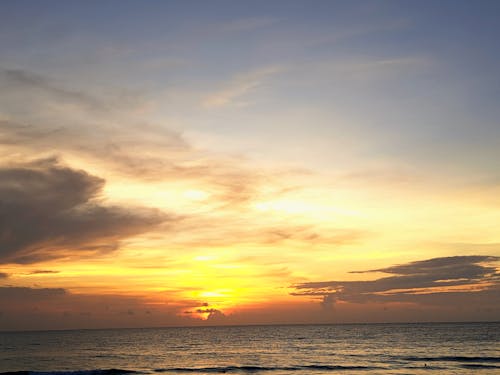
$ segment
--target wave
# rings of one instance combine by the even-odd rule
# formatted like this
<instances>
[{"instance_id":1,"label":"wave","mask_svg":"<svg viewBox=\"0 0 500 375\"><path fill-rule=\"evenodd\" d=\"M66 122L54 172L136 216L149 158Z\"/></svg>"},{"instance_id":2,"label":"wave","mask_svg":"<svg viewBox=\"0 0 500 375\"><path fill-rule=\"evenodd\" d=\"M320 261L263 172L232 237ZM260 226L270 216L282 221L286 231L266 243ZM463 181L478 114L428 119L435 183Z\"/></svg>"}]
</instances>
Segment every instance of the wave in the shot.
<instances>
[{"instance_id":1,"label":"wave","mask_svg":"<svg viewBox=\"0 0 500 375\"><path fill-rule=\"evenodd\" d=\"M138 374L142 373L137 371L124 369L97 369L93 370L89 370L69 371L24 371L4 372L0 372L0 375L117 375Z\"/></svg>"},{"instance_id":2,"label":"wave","mask_svg":"<svg viewBox=\"0 0 500 375\"><path fill-rule=\"evenodd\" d=\"M441 361L442 362L500 362L500 357L492 357L470 356L448 356L426 357L418 357L411 356L407 357L399 357L402 359L409 361L433 362Z\"/></svg>"},{"instance_id":3,"label":"wave","mask_svg":"<svg viewBox=\"0 0 500 375\"><path fill-rule=\"evenodd\" d=\"M306 365L302 366L277 367L255 366L232 366L210 367L201 367L191 368L187 367L171 368L165 368L155 369L154 372L159 373L246 373L270 371L293 371L316 370L331 371L354 370L370 370L379 368L380 367L357 366L325 365ZM97 370L73 371L26 371L4 372L0 372L0 375L116 375L139 374L144 374L143 372L123 369L95 369Z\"/></svg>"},{"instance_id":4,"label":"wave","mask_svg":"<svg viewBox=\"0 0 500 375\"><path fill-rule=\"evenodd\" d=\"M152 370L155 373L249 373L281 371L295 372L320 371L338 371L340 372L352 370L365 371L374 370L384 370L388 367L347 365L303 365L301 366L227 366L203 367L191 367L159 368ZM489 369L500 369L500 365L492 364L500 361L500 357L476 357L454 356L440 356L438 357L399 357L410 361L427 362L456 362L459 367L472 370ZM151 374L151 371L143 371L123 369L95 369L93 370L63 371L24 371L0 372L0 375L122 375L145 374ZM435 365L426 365L425 369L430 370L445 369ZM423 369L422 364L416 367L410 366L404 366L405 369Z\"/></svg>"},{"instance_id":5,"label":"wave","mask_svg":"<svg viewBox=\"0 0 500 375\"><path fill-rule=\"evenodd\" d=\"M182 368L171 368L155 369L155 372L164 373L164 372L191 373L199 372L206 373L226 373L241 372L245 373L269 371L293 371L316 370L331 371L354 370L367 370L380 369L380 367L366 366L352 366L330 365L305 365L303 366L291 366L277 367L255 366L234 366L212 367Z\"/></svg>"},{"instance_id":6,"label":"wave","mask_svg":"<svg viewBox=\"0 0 500 375\"><path fill-rule=\"evenodd\" d=\"M493 365L489 364L488 365L482 364L465 364L461 366L461 367L469 369L500 369L500 366Z\"/></svg>"}]
</instances>

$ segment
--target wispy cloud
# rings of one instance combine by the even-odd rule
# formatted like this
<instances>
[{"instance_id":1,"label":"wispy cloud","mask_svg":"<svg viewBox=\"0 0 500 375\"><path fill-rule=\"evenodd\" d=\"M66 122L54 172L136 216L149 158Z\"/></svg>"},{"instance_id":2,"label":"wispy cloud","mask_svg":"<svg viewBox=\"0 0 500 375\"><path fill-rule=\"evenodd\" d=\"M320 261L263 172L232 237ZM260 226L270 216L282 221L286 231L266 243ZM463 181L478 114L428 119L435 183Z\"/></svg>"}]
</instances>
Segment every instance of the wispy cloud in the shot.
<instances>
[{"instance_id":1,"label":"wispy cloud","mask_svg":"<svg viewBox=\"0 0 500 375\"><path fill-rule=\"evenodd\" d=\"M269 77L283 71L285 68L276 66L262 69L244 74L237 75L219 89L207 95L202 102L202 106L209 109L214 108L225 107L230 105L234 105L238 106L245 105L245 101L238 101L247 95L253 92L263 85Z\"/></svg>"},{"instance_id":2,"label":"wispy cloud","mask_svg":"<svg viewBox=\"0 0 500 375\"><path fill-rule=\"evenodd\" d=\"M318 245L328 246L334 248L359 242L369 236L366 232L355 228L349 229L330 227L327 231L319 229L313 225L298 225L288 224L282 220L276 222L269 218L262 218L258 220L253 220L247 216L238 219L237 212L231 219L206 216L194 216L186 218L177 224L178 233L169 237L170 241L184 245L215 248L219 247L241 245L251 245L280 246L286 244L291 246L303 245L311 247ZM243 206L239 211L241 216L246 211Z\"/></svg>"},{"instance_id":3,"label":"wispy cloud","mask_svg":"<svg viewBox=\"0 0 500 375\"><path fill-rule=\"evenodd\" d=\"M12 236L3 238L2 261L31 262L69 255L71 248L74 255L106 253L117 249L122 239L149 231L155 231L161 222L168 222L176 227L161 244L173 243L185 246L229 246L237 244L275 245L284 243L339 246L359 240L366 233L355 228L350 229L330 228L328 233L321 232L311 224L296 225L282 221L258 218L252 204L256 199L270 200L288 193L287 178L303 171L258 169L246 164L246 159L236 156L225 156L194 148L181 134L170 129L168 124L160 125L136 122L135 118L127 119L125 107L119 119L112 110L95 112L90 104L103 100L86 92L66 96L66 100L85 113L85 117L74 120L70 113L57 113L57 122L40 121L46 116L37 114L56 108L58 97L70 91L63 84L37 74L24 71L8 75L8 84L42 104L32 108L30 118L24 118L6 104L7 119L0 120L0 142L4 147L4 164L0 168L6 177L0 184L0 188L8 183L17 187L15 193L26 198L23 203L12 201L5 207L3 217L18 215L30 229L27 236L18 236L22 228L6 226L4 230L15 231L17 239ZM106 182L99 177L99 171L146 184L171 183L194 187L201 186L207 197L195 209L176 213L166 206L170 214L184 218L172 224L172 217L151 210L107 205L100 200ZM272 67L236 77L233 83L256 87L271 76L281 71L280 67ZM28 154L45 158L54 154L54 147L61 160L85 160L83 172L54 159L36 162L22 159ZM41 216L25 217L22 213L36 207L38 212L47 211L47 231L36 232L37 223L42 221ZM61 203L72 193L74 201L62 208ZM117 108L112 105L103 104L102 108ZM48 198L44 198L48 191L55 192ZM97 165L98 171L86 170ZM11 155L19 155L14 163ZM73 182L74 188L65 186ZM21 184L21 177L27 180Z\"/></svg>"},{"instance_id":4,"label":"wispy cloud","mask_svg":"<svg viewBox=\"0 0 500 375\"><path fill-rule=\"evenodd\" d=\"M166 123L159 124L151 123L134 114L133 106L121 101L120 97L102 98L86 92L69 90L61 83L28 71L8 72L0 76L0 100L5 95L0 120L0 144L4 146L0 153L7 161L11 155L33 155L57 155L76 157L104 167L108 172L113 171L138 179L153 180L198 181L212 186L220 199L241 200L251 195L252 188L261 178L263 173L244 166L244 160L238 157L224 156L194 148L184 136ZM24 100L30 100L30 111L21 110L17 101L13 102L6 93L14 88ZM275 69L271 68L245 76L241 81L254 81L253 86L260 79L274 73ZM60 96L65 96L64 102L70 102L73 110L61 112ZM94 111L95 107L110 109L105 111ZM101 103L94 107L91 103Z\"/></svg>"},{"instance_id":5,"label":"wispy cloud","mask_svg":"<svg viewBox=\"0 0 500 375\"><path fill-rule=\"evenodd\" d=\"M48 78L30 71L19 69L4 69L0 71L0 79L3 84L1 85L12 91L19 90L24 92L32 90L37 90L45 94L49 94L63 103L76 103L85 107L88 109L101 111L106 110L106 106L103 103L92 96L80 91L64 88L59 84Z\"/></svg>"}]
</instances>

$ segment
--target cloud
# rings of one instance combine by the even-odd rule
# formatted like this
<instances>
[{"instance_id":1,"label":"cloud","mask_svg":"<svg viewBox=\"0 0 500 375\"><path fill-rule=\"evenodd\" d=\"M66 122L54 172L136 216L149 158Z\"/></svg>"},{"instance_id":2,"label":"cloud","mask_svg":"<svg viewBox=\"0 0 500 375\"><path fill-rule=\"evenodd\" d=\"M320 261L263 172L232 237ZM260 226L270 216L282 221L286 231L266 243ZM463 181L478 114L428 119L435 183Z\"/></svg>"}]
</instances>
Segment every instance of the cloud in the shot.
<instances>
[{"instance_id":1,"label":"cloud","mask_svg":"<svg viewBox=\"0 0 500 375\"><path fill-rule=\"evenodd\" d=\"M207 322L212 323L219 323L217 324L223 323L226 319L226 315L221 311L216 309L212 309L212 311L210 311L208 316L207 318Z\"/></svg>"},{"instance_id":2,"label":"cloud","mask_svg":"<svg viewBox=\"0 0 500 375\"><path fill-rule=\"evenodd\" d=\"M8 278L9 275L6 273L0 272L0 279Z\"/></svg>"},{"instance_id":3,"label":"cloud","mask_svg":"<svg viewBox=\"0 0 500 375\"><path fill-rule=\"evenodd\" d=\"M53 329L128 327L160 326L177 325L183 326L188 325L204 324L204 322L191 316L177 316L177 310L182 307L177 300L173 303L151 304L147 298L138 296L120 295L76 294L66 289L60 288L40 288L5 286L0 286L0 305L2 309L2 319L0 319L0 330Z\"/></svg>"},{"instance_id":4,"label":"cloud","mask_svg":"<svg viewBox=\"0 0 500 375\"><path fill-rule=\"evenodd\" d=\"M338 228L334 227L320 228L312 224L308 225L294 225L281 218L275 219L271 217L261 217L257 220L250 221L244 214L246 207L237 205L237 202L232 202L232 207L224 207L228 211L234 212L234 217L229 220L225 217L212 217L205 215L186 217L176 225L178 232L169 237L169 241L190 246L206 248L217 248L238 245L259 245L272 246L286 244L290 246L303 245L310 247L318 245L327 245L332 248L357 243L371 234L366 231L353 228Z\"/></svg>"},{"instance_id":5,"label":"cloud","mask_svg":"<svg viewBox=\"0 0 500 375\"><path fill-rule=\"evenodd\" d=\"M8 158L15 153L22 155L31 154L53 153L55 148L58 153L68 154L88 160L90 158L97 164L136 176L145 175L158 178L165 174L178 172L179 166L187 165L186 160L195 156L191 148L179 133L165 126L152 124L145 120L143 110L149 103L144 95L127 93L121 90L105 94L69 88L68 84L37 73L25 70L0 68L0 143L4 146L0 155Z\"/></svg>"},{"instance_id":6,"label":"cloud","mask_svg":"<svg viewBox=\"0 0 500 375\"><path fill-rule=\"evenodd\" d=\"M194 314L192 313L200 314L208 314L206 317L206 321L212 323L223 323L225 322L227 317L221 310L214 308L210 308L206 307L208 308L199 308L194 311L186 311L185 314Z\"/></svg>"},{"instance_id":7,"label":"cloud","mask_svg":"<svg viewBox=\"0 0 500 375\"><path fill-rule=\"evenodd\" d=\"M419 302L433 304L438 304L445 300L456 302L468 298L480 293L498 295L500 291L500 275L493 263L499 261L500 257L472 255L474 256L457 256L436 258L383 268L365 271L357 271L353 273L363 273L380 272L394 275L368 281L326 281L301 283L293 286L295 290L291 295L300 296L311 296L323 298L323 303L335 300L358 303L377 302Z\"/></svg>"},{"instance_id":8,"label":"cloud","mask_svg":"<svg viewBox=\"0 0 500 375\"><path fill-rule=\"evenodd\" d=\"M60 272L61 271L49 270L34 270L29 273L30 275L47 274L56 274Z\"/></svg>"},{"instance_id":9,"label":"cloud","mask_svg":"<svg viewBox=\"0 0 500 375\"><path fill-rule=\"evenodd\" d=\"M0 77L0 102L2 106L0 121L0 159L20 162L27 155L46 157L55 153L63 158L92 172L106 175L110 182L131 179L133 183L154 185L158 182L197 188L207 192L208 199L201 202L197 213L176 224L176 231L168 238L168 242L205 246L217 246L221 244L252 243L274 244L289 241L308 243L346 243L360 238L358 231L333 229L325 235L312 226L289 225L281 220L272 222L271 218L257 221L250 219L255 216L250 203L258 199L271 200L290 191L287 182L299 172L290 169L269 171L253 167L243 158L235 156L224 156L195 148L179 132L171 130L168 124L145 124L143 117L134 115L133 105L127 106L118 99L106 98L89 92L70 89L67 84L30 71L4 70ZM281 70L277 66L236 76L229 85L256 87ZM101 207L98 215L96 205L80 201L74 204L81 214L111 217L109 206ZM98 195L105 181L92 180L89 175L84 185L95 188L94 193ZM106 241L106 245L97 243L96 251L111 251L117 247L119 241ZM24 260L19 257L15 261L31 262L38 251L26 249L31 255ZM16 101L8 98L9 88L18 93ZM62 103L70 104L71 110L65 111ZM4 258L8 250L0 251L0 259ZM97 196L80 197L95 201ZM19 103L31 102L29 109ZM235 100L233 91L226 99ZM65 101L59 100L59 96L65 96ZM136 215L144 211L134 210ZM138 228L135 222L130 228ZM103 102L99 107L92 105ZM88 209L82 210L82 204ZM20 251L16 246L15 253Z\"/></svg>"},{"instance_id":10,"label":"cloud","mask_svg":"<svg viewBox=\"0 0 500 375\"><path fill-rule=\"evenodd\" d=\"M76 103L92 110L104 111L106 108L102 103L102 102L93 97L82 92L63 88L55 82L41 75L28 71L20 69L4 69L0 71L0 80L3 81L3 86L11 90L19 90L23 92L35 90L48 94L60 101L64 103Z\"/></svg>"},{"instance_id":11,"label":"cloud","mask_svg":"<svg viewBox=\"0 0 500 375\"><path fill-rule=\"evenodd\" d=\"M0 287L0 301L9 301L14 304L21 301L23 302L28 301L32 302L41 301L45 301L66 295L66 290L61 288L41 288L19 287Z\"/></svg>"},{"instance_id":12,"label":"cloud","mask_svg":"<svg viewBox=\"0 0 500 375\"><path fill-rule=\"evenodd\" d=\"M206 308L204 309L195 309L196 313L205 314L209 314L214 313L219 311L219 310L212 308Z\"/></svg>"},{"instance_id":13,"label":"cloud","mask_svg":"<svg viewBox=\"0 0 500 375\"><path fill-rule=\"evenodd\" d=\"M9 160L14 156L39 155L43 157L56 153L68 159L84 160L87 165L96 165L110 173L145 181L182 181L194 184L210 185L217 199L230 204L245 201L254 194L254 187L263 178L262 173L245 166L243 159L236 157L225 157L194 148L178 131L172 130L168 123L152 124L144 119L144 115L136 110L146 100L138 95L136 102L131 102L119 94L104 97L87 92L68 89L65 84L30 71L0 70L0 157ZM253 74L253 79L272 73L270 69ZM247 82L252 77L246 77Z\"/></svg>"},{"instance_id":14,"label":"cloud","mask_svg":"<svg viewBox=\"0 0 500 375\"><path fill-rule=\"evenodd\" d=\"M103 179L90 175L84 171L62 166L57 159L44 159L28 163L0 167L0 263L32 263L47 259L112 251L118 248L122 239L149 231L168 219L166 215L157 210L146 208L130 208L104 205L99 199L99 195L105 183Z\"/></svg>"},{"instance_id":15,"label":"cloud","mask_svg":"<svg viewBox=\"0 0 500 375\"><path fill-rule=\"evenodd\" d=\"M248 202L257 194L260 184L282 184L284 174L292 174L290 170L266 172L250 166L244 158L237 156L227 156L194 147L180 132L172 129L168 120L160 124L148 122L144 113L136 111L146 99L138 95L136 102L130 102L118 94L105 96L89 91L69 89L69 84L29 71L0 69L0 158L6 160L19 159L31 154L43 157L56 153L67 160L84 162L83 168L97 167L112 177L116 175L147 183L174 181L193 186L203 186L210 193L211 201L217 203L218 210ZM229 86L259 86L265 78L279 71L279 67L270 67L235 77ZM229 95L226 100L233 100L235 94L231 89Z\"/></svg>"},{"instance_id":16,"label":"cloud","mask_svg":"<svg viewBox=\"0 0 500 375\"><path fill-rule=\"evenodd\" d=\"M221 89L207 95L202 102L202 106L209 109L223 107L236 104L241 105L245 103L238 102L236 100L252 92L264 84L265 79L283 70L283 68L277 67L270 67L245 74L237 75L227 83Z\"/></svg>"},{"instance_id":17,"label":"cloud","mask_svg":"<svg viewBox=\"0 0 500 375\"><path fill-rule=\"evenodd\" d=\"M336 297L332 294L328 294L324 296L323 295L323 300L321 301L321 305L325 310L329 310L333 309L335 302Z\"/></svg>"},{"instance_id":18,"label":"cloud","mask_svg":"<svg viewBox=\"0 0 500 375\"><path fill-rule=\"evenodd\" d=\"M363 271L353 271L350 273L367 273L380 272L399 275L423 275L433 279L440 278L437 280L450 279L457 279L461 278L472 279L490 274L495 272L496 268L478 264L498 261L500 258L492 256L453 256L449 257L436 258L420 261L411 262L407 264L393 266L385 268Z\"/></svg>"},{"instance_id":19,"label":"cloud","mask_svg":"<svg viewBox=\"0 0 500 375\"><path fill-rule=\"evenodd\" d=\"M202 175L205 162L201 168L196 155L179 133L150 124L116 124L116 119L109 119L105 116L100 116L101 120L96 124L91 120L86 121L78 118L68 119L66 115L60 115L54 120L39 121L30 118L0 119L0 144L4 146L4 152L6 158L15 153L24 154L28 148L31 154L42 154L53 153L55 148L59 154L70 155L93 161L100 165L105 165L108 169L118 171L123 174L150 179L167 179L177 174L185 178L195 174Z\"/></svg>"}]
</instances>

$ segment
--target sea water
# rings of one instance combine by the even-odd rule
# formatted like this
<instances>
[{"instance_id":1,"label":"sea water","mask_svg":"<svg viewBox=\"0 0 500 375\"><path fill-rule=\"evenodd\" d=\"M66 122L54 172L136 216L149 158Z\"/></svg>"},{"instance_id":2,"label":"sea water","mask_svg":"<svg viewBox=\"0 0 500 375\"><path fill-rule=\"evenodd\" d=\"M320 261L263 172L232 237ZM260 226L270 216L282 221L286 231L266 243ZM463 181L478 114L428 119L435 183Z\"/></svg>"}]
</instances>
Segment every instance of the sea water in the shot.
<instances>
[{"instance_id":1,"label":"sea water","mask_svg":"<svg viewBox=\"0 0 500 375\"><path fill-rule=\"evenodd\" d=\"M328 325L205 327L187 328L165 328L23 332L0 332L0 373L25 371L46 373L69 372L85 375L117 375L131 373L164 374L187 374L237 373L268 374L329 374L333 373L354 374L500 374L500 323L428 323L424 324L374 324Z\"/></svg>"}]
</instances>

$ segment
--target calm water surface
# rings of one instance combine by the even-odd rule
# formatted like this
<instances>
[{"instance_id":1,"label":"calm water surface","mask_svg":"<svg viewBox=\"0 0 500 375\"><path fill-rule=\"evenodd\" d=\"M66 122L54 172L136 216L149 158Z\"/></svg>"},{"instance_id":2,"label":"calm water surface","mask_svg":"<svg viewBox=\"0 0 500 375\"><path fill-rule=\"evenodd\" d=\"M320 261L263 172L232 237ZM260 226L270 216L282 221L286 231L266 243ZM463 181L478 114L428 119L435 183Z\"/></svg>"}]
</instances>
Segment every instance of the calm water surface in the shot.
<instances>
[{"instance_id":1,"label":"calm water surface","mask_svg":"<svg viewBox=\"0 0 500 375\"><path fill-rule=\"evenodd\" d=\"M500 374L500 323L443 324L377 324L355 325L264 326L133 329L109 330L88 330L37 332L0 332L0 373L21 371L44 372L81 372L77 375L115 375L131 373L178 374L244 373L261 374L328 374L340 372L344 374L483 374Z\"/></svg>"}]
</instances>

